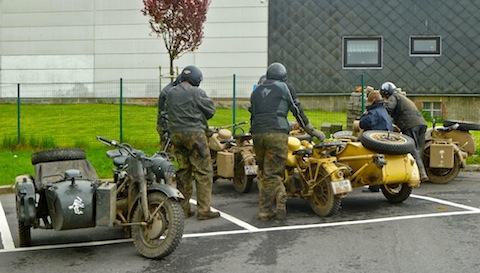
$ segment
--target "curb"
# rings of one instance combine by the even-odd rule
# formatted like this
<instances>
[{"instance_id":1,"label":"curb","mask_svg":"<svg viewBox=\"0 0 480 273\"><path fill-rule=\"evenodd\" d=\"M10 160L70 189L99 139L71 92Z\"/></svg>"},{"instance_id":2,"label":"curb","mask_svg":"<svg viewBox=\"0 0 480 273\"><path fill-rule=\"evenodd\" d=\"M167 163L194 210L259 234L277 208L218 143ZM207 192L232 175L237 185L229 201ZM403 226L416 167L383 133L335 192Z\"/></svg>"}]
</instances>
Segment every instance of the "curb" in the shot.
<instances>
[{"instance_id":1,"label":"curb","mask_svg":"<svg viewBox=\"0 0 480 273\"><path fill-rule=\"evenodd\" d=\"M0 186L0 194L6 194L13 193L14 191L14 186L12 185L9 185L5 186Z\"/></svg>"},{"instance_id":2,"label":"curb","mask_svg":"<svg viewBox=\"0 0 480 273\"><path fill-rule=\"evenodd\" d=\"M461 171L472 172L479 172L480 170L480 165L479 165L471 164L473 165L468 165Z\"/></svg>"}]
</instances>

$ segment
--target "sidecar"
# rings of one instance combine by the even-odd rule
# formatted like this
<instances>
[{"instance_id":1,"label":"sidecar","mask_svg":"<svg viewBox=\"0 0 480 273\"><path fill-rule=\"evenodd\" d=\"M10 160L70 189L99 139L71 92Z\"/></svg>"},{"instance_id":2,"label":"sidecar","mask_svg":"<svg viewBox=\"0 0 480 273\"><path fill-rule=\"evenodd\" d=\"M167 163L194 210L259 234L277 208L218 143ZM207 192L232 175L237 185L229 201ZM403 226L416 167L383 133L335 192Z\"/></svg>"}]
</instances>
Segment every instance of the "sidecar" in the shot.
<instances>
[{"instance_id":1,"label":"sidecar","mask_svg":"<svg viewBox=\"0 0 480 273\"><path fill-rule=\"evenodd\" d=\"M353 136L352 132L346 131L342 131L334 134L334 141L342 140L346 144L339 150L336 153L338 163L348 167L350 173L345 176L350 179L352 187L358 187L378 185L382 190L383 195L391 202L398 203L402 202L410 196L413 187L420 187L420 179L417 165L414 158L410 153L413 149L415 144L413 139L405 135L397 133L382 131L365 131L358 140Z\"/></svg>"},{"instance_id":2,"label":"sidecar","mask_svg":"<svg viewBox=\"0 0 480 273\"><path fill-rule=\"evenodd\" d=\"M28 246L31 241L31 228L53 229L58 231L99 226L112 226L115 219L115 197L116 185L112 183L101 182L91 164L86 158L85 152L80 149L56 149L43 151L32 154L32 162L35 173L35 178L30 175L21 175L16 177L15 184L16 206L20 246Z\"/></svg>"}]
</instances>

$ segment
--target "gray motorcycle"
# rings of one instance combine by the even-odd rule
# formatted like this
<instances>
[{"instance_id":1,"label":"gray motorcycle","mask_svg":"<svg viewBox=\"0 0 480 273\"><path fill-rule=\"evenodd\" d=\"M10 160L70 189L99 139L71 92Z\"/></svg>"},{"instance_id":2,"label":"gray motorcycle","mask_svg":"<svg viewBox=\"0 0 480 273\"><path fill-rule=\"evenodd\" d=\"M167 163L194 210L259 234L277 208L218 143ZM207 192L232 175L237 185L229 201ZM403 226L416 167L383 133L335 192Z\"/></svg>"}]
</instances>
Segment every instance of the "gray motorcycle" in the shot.
<instances>
[{"instance_id":1,"label":"gray motorcycle","mask_svg":"<svg viewBox=\"0 0 480 273\"><path fill-rule=\"evenodd\" d=\"M35 169L35 179L30 175L21 175L16 178L15 187L18 228L20 246L31 246L31 228L53 229L58 231L101 226L122 227L133 240L134 245L140 254L148 258L161 258L170 254L177 248L183 235L184 223L183 211L179 202L183 195L171 185L176 172L173 164L165 155L157 154L150 157L126 143L120 143L97 136L98 141L117 149L107 151L106 155L114 161L114 181L100 181L93 167L87 159L84 151L80 149L58 149L42 151L32 154L32 163Z\"/></svg>"}]
</instances>

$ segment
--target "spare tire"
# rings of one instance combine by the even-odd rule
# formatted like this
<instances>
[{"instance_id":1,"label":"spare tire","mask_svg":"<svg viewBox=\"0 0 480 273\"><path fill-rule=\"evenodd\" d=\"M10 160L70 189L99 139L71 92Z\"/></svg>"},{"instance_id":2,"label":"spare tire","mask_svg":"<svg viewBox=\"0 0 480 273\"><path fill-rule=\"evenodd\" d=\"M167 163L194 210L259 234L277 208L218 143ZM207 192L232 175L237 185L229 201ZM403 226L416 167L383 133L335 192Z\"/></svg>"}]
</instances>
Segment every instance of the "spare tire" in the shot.
<instances>
[{"instance_id":1,"label":"spare tire","mask_svg":"<svg viewBox=\"0 0 480 273\"><path fill-rule=\"evenodd\" d=\"M37 152L32 154L31 161L33 165L44 162L62 161L71 160L79 160L86 159L86 154L84 150L75 148L62 148L60 149L56 149L48 150Z\"/></svg>"},{"instance_id":2,"label":"spare tire","mask_svg":"<svg viewBox=\"0 0 480 273\"><path fill-rule=\"evenodd\" d=\"M477 123L465 121L448 120L444 120L443 125L445 127L447 127L457 123L459 124L458 130L464 131L473 130L480 130L480 123Z\"/></svg>"},{"instance_id":3,"label":"spare tire","mask_svg":"<svg viewBox=\"0 0 480 273\"><path fill-rule=\"evenodd\" d=\"M360 141L364 147L368 149L379 153L396 155L403 154L411 153L415 148L415 144L414 140L410 137L406 135L393 132L373 130L369 130L364 132L360 137Z\"/></svg>"}]
</instances>

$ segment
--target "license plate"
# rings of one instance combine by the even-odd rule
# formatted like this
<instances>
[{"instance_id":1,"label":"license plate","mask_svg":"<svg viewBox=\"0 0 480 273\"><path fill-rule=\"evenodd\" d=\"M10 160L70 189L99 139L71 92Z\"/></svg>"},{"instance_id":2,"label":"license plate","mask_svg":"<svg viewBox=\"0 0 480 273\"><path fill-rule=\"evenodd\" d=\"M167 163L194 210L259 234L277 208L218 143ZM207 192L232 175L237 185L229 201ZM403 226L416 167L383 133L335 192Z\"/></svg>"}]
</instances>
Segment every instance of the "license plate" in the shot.
<instances>
[{"instance_id":1,"label":"license plate","mask_svg":"<svg viewBox=\"0 0 480 273\"><path fill-rule=\"evenodd\" d=\"M341 180L337 181L332 181L331 184L333 191L334 195L346 193L352 191L352 187L350 181L348 180Z\"/></svg>"},{"instance_id":2,"label":"license plate","mask_svg":"<svg viewBox=\"0 0 480 273\"><path fill-rule=\"evenodd\" d=\"M248 175L256 175L258 170L258 166L256 165L247 165L249 166L244 166L245 174Z\"/></svg>"}]
</instances>

